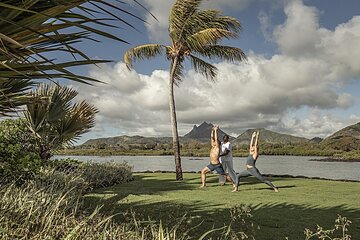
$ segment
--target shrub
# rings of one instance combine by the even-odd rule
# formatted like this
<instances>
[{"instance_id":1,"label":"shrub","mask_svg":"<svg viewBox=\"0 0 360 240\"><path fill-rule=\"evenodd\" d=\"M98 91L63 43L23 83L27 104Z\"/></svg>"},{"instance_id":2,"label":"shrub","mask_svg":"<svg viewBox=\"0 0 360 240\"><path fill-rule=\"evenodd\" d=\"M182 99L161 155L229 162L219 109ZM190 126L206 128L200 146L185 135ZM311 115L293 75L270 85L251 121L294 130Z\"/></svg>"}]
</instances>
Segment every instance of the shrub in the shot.
<instances>
[{"instance_id":1,"label":"shrub","mask_svg":"<svg viewBox=\"0 0 360 240\"><path fill-rule=\"evenodd\" d=\"M22 183L28 179L32 179L38 172L41 166L41 162L36 152L35 136L27 129L25 122L21 119L8 119L0 122L0 170L1 182L8 182L16 179L18 183Z\"/></svg>"},{"instance_id":2,"label":"shrub","mask_svg":"<svg viewBox=\"0 0 360 240\"><path fill-rule=\"evenodd\" d=\"M69 159L53 160L47 161L47 165L55 171L64 174L75 174L80 176L86 183L88 190L106 187L126 182L133 180L132 171L132 167L125 163L106 162L102 163L88 162L83 162L73 159L67 158Z\"/></svg>"},{"instance_id":3,"label":"shrub","mask_svg":"<svg viewBox=\"0 0 360 240\"><path fill-rule=\"evenodd\" d=\"M86 182L87 181L92 188L106 187L121 183L130 181L133 179L132 174L132 167L125 163L119 163L111 162L99 163L89 162L91 163L84 164L81 169L82 175Z\"/></svg>"}]
</instances>

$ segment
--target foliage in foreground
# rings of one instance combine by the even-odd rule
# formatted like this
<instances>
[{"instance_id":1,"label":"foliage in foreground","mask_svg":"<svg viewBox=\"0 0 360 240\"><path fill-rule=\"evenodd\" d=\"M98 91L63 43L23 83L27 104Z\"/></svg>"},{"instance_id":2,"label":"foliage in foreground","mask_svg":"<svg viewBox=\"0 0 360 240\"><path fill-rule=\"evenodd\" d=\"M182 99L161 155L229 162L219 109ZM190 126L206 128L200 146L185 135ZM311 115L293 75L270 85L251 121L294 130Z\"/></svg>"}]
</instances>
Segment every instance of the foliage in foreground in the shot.
<instances>
[{"instance_id":1,"label":"foliage in foreground","mask_svg":"<svg viewBox=\"0 0 360 240\"><path fill-rule=\"evenodd\" d=\"M93 37L104 37L122 42L126 41L102 29L115 27L114 20L121 22L130 27L134 28L124 17L140 18L125 10L124 5L119 5L117 0L58 0L54 1L42 0L7 0L0 2L0 102L0 116L9 115L15 111L21 106L32 101L26 93L39 79L66 79L79 82L91 83L98 80L93 79L83 75L71 72L68 68L78 66L102 63L108 61L90 59L85 52L77 47L75 43L87 41L99 41ZM57 56L60 54L65 57L58 58L63 60L54 60L52 56Z\"/></svg>"},{"instance_id":2,"label":"foliage in foreground","mask_svg":"<svg viewBox=\"0 0 360 240\"><path fill-rule=\"evenodd\" d=\"M34 135L28 130L25 122L21 119L7 119L0 122L0 174L1 178L0 181L10 181L17 180L18 182L22 182L28 179L34 178L40 169L41 163L36 151L36 140Z\"/></svg>"},{"instance_id":3,"label":"foliage in foreground","mask_svg":"<svg viewBox=\"0 0 360 240\"><path fill-rule=\"evenodd\" d=\"M0 239L10 240L17 239L33 240L38 239L127 239L132 240L145 239L162 240L179 239L183 240L194 239L189 235L190 231L200 226L191 226L191 218L185 213L179 218L174 219L174 224L169 227L150 219L142 219L132 210L124 214L124 221L120 222L113 219L114 215L110 216L102 214L99 206L95 210L85 209L83 202L83 195L91 189L113 185L131 180L130 167L125 164L121 165L110 163L103 165L94 163L90 164L83 163L69 159L53 161L51 165L43 168L34 180L28 181L20 187L15 184L0 184ZM242 205L230 208L230 222L220 228L207 230L198 240L209 239L229 240L242 239L255 239L255 227L252 221L251 209L247 206ZM351 222L343 217L339 216L334 229L326 230L319 226L316 231L305 229L305 239L328 239L347 240L351 239L347 232ZM125 172L116 182L115 177L120 175Z\"/></svg>"},{"instance_id":4,"label":"foliage in foreground","mask_svg":"<svg viewBox=\"0 0 360 240\"><path fill-rule=\"evenodd\" d=\"M181 219L177 219L177 224L171 227L167 227L150 219L142 220L138 219L134 210L124 214L126 221L120 223L113 220L113 216L106 216L99 213L100 207L91 212L84 208L82 198L83 194L90 188L91 182L86 181L80 170L84 167L70 161L60 164L55 162L56 168L46 168L42 170L37 179L27 182L20 187L15 184L0 185L0 239L8 240L13 239L90 239L134 239L192 239L188 234L190 228L188 218L185 214ZM244 239L253 235L252 226L240 231L235 231L231 228L237 223L246 226L247 218L251 217L249 207L237 207L232 210L232 218L230 226L219 229L212 229L203 235L202 239L209 239L215 231L221 231L222 239ZM102 171L93 165L89 165L88 168L94 168L94 171L87 172L89 178L95 174L95 170ZM106 178L105 170L103 174L97 176L94 180Z\"/></svg>"}]
</instances>

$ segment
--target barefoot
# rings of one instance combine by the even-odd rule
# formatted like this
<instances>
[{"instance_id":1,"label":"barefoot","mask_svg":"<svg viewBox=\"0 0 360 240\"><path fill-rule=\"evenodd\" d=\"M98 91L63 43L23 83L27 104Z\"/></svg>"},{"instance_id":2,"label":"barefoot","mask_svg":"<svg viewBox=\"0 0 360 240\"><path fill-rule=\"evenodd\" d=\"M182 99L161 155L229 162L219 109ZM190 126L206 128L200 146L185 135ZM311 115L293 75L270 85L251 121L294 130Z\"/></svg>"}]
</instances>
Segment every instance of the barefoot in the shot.
<instances>
[{"instance_id":1,"label":"barefoot","mask_svg":"<svg viewBox=\"0 0 360 240\"><path fill-rule=\"evenodd\" d=\"M235 188L231 191L234 192L238 192L238 188Z\"/></svg>"},{"instance_id":2,"label":"barefoot","mask_svg":"<svg viewBox=\"0 0 360 240\"><path fill-rule=\"evenodd\" d=\"M203 185L202 185L198 188L205 189L207 187Z\"/></svg>"},{"instance_id":3,"label":"barefoot","mask_svg":"<svg viewBox=\"0 0 360 240\"><path fill-rule=\"evenodd\" d=\"M276 192L279 192L279 189L278 188L274 188L275 193Z\"/></svg>"},{"instance_id":4,"label":"barefoot","mask_svg":"<svg viewBox=\"0 0 360 240\"><path fill-rule=\"evenodd\" d=\"M220 183L220 186L224 186L226 184L224 183Z\"/></svg>"}]
</instances>

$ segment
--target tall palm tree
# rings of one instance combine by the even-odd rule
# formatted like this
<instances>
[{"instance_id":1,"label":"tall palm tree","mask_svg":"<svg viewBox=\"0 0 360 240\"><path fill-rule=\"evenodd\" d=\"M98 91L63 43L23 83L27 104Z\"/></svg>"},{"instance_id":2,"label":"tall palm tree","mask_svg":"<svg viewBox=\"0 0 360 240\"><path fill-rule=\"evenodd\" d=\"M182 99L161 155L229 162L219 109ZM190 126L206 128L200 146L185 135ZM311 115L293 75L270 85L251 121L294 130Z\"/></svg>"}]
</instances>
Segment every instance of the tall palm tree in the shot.
<instances>
[{"instance_id":1,"label":"tall palm tree","mask_svg":"<svg viewBox=\"0 0 360 240\"><path fill-rule=\"evenodd\" d=\"M107 62L103 60L92 60L82 51L76 48L74 44L86 40L98 41L92 36L101 36L123 42L127 42L103 29L105 27L115 27L113 20L120 21L129 26L135 28L119 16L130 15L135 18L139 18L117 5L118 0L5 0L0 2L0 117L8 114L18 106L29 100L24 96L24 92L34 84L34 80L43 79L66 79L80 82L89 83L97 80L71 72L66 68L77 66ZM67 55L73 58L63 61L49 59L49 53ZM101 18L95 16L102 16Z\"/></svg>"},{"instance_id":2,"label":"tall palm tree","mask_svg":"<svg viewBox=\"0 0 360 240\"><path fill-rule=\"evenodd\" d=\"M194 69L198 72L202 74L208 79L214 81L217 73L216 67L200 58L201 57L206 57L210 59L217 59L233 61L241 61L246 60L246 56L241 49L229 46L218 45L219 41L225 38L227 39L236 38L241 28L240 22L232 17L221 15L220 11L214 10L203 10L198 7L203 0L176 0L171 10L169 20L169 34L172 43L171 47L160 44L148 44L135 47L128 50L124 56L124 60L128 67L132 67L132 61L139 59L147 59L165 53L167 58L170 62L169 95L169 103L171 119L173 142L176 170L176 180L183 180L182 173L179 142L174 97L174 85L178 85L181 81L183 76L184 59L189 59Z\"/></svg>"},{"instance_id":3,"label":"tall palm tree","mask_svg":"<svg viewBox=\"0 0 360 240\"><path fill-rule=\"evenodd\" d=\"M57 148L70 144L77 140L81 135L89 131L95 125L95 115L98 111L95 107L84 101L77 103L73 103L74 98L78 95L78 92L68 87L57 85L52 85L40 84L38 88L35 91L31 92L32 97L38 100L27 104L25 115L29 128L36 135L41 159L47 159L51 156L50 151Z\"/></svg>"}]
</instances>

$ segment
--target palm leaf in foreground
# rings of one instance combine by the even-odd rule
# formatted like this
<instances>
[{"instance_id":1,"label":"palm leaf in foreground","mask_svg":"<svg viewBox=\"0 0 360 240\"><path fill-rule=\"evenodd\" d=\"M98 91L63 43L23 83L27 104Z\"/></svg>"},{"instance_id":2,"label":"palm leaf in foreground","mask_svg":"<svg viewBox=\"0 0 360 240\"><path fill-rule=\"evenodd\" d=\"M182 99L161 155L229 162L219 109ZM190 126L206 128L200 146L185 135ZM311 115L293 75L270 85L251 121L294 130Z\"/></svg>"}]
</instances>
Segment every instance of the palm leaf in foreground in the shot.
<instances>
[{"instance_id":1,"label":"palm leaf in foreground","mask_svg":"<svg viewBox=\"0 0 360 240\"><path fill-rule=\"evenodd\" d=\"M34 84L33 80L42 79L52 80L57 79L65 79L89 84L98 80L71 72L68 68L75 66L87 65L108 62L103 60L92 60L86 53L75 47L75 43L91 40L98 41L92 36L99 36L126 43L124 39L110 33L106 30L101 30L107 27L118 27L112 22L116 21L134 28L134 26L120 17L125 15L142 20L130 12L118 6L118 0L58 0L54 1L40 0L8 0L0 2L0 95L0 116L9 113L28 100L19 96L25 96L25 91ZM16 81L21 82L23 87L16 90L14 96L8 89L2 88L2 84ZM76 60L59 60L49 59L49 55L57 56L58 52L65 58L71 57ZM93 4L93 8L84 5L86 3ZM21 84L13 84L18 86Z\"/></svg>"}]
</instances>

